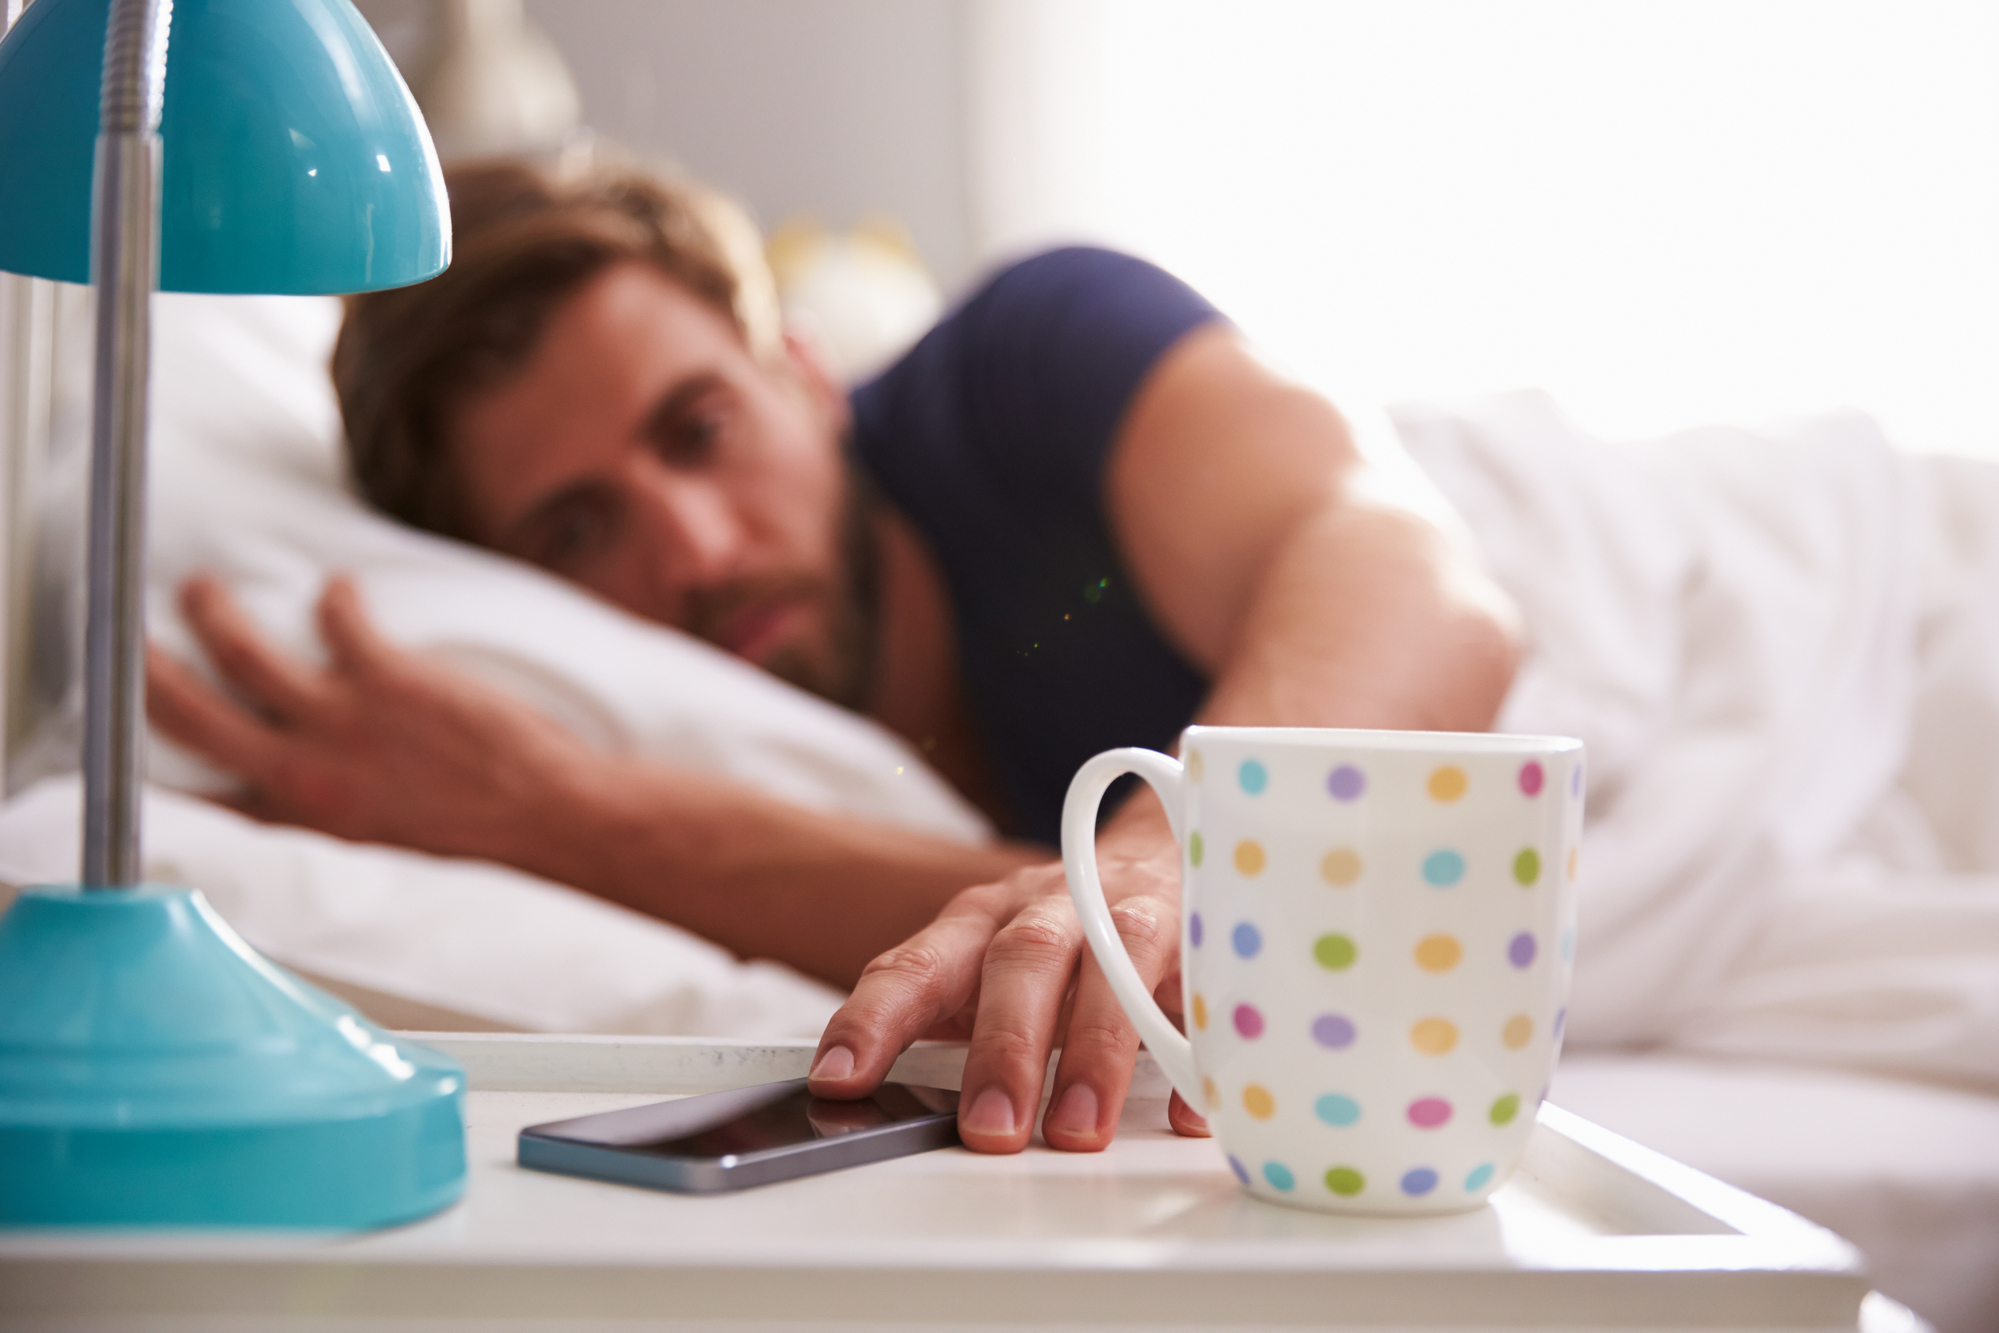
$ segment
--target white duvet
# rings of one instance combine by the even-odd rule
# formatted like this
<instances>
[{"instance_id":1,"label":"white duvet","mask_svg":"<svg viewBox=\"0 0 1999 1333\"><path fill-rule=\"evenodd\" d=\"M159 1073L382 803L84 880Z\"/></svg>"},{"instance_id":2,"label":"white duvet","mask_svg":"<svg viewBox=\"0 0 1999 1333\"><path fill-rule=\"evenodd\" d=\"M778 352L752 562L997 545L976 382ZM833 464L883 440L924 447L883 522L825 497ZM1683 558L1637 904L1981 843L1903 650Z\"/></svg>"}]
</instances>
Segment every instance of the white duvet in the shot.
<instances>
[{"instance_id":1,"label":"white duvet","mask_svg":"<svg viewBox=\"0 0 1999 1333\"><path fill-rule=\"evenodd\" d=\"M1583 1045L1657 1044L1705 1053L1812 1060L1999 1089L1999 466L1897 453L1868 418L1842 413L1760 429L1700 429L1642 445L1611 446L1585 437L1543 395L1521 394L1396 410L1401 439L1470 524L1491 571L1523 605L1530 654L1500 719L1503 729L1580 735L1591 761L1571 1042Z\"/></svg>"}]
</instances>

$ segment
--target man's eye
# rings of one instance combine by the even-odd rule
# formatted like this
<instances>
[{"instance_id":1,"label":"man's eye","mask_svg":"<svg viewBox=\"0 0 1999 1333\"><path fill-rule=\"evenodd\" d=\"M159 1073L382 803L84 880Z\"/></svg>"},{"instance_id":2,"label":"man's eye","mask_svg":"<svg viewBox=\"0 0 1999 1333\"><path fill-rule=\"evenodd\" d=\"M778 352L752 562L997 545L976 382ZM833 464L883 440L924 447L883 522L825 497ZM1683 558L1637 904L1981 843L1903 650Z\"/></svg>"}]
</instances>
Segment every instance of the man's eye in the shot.
<instances>
[{"instance_id":1,"label":"man's eye","mask_svg":"<svg viewBox=\"0 0 1999 1333\"><path fill-rule=\"evenodd\" d=\"M586 557L602 546L609 537L611 526L609 516L592 507L579 506L565 511L550 521L536 550L535 562L551 568L569 564Z\"/></svg>"},{"instance_id":2,"label":"man's eye","mask_svg":"<svg viewBox=\"0 0 1999 1333\"><path fill-rule=\"evenodd\" d=\"M660 443L662 456L668 463L680 466L697 466L708 461L719 444L725 428L724 416L718 411L705 411L689 414L671 424Z\"/></svg>"}]
</instances>

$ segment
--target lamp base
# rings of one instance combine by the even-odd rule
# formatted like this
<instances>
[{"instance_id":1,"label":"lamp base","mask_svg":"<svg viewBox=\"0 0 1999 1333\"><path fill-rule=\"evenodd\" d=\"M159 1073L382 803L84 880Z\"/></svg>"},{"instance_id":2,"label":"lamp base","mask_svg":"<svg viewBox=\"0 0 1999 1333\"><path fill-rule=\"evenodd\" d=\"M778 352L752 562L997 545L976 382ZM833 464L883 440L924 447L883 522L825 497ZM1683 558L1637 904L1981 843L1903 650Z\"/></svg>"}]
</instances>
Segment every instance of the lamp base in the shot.
<instances>
[{"instance_id":1,"label":"lamp base","mask_svg":"<svg viewBox=\"0 0 1999 1333\"><path fill-rule=\"evenodd\" d=\"M346 1006L274 966L251 949L193 890L149 887L84 892L70 886L25 889L0 923L0 1226L240 1226L363 1229L413 1220L450 1205L464 1189L463 1071L446 1057L390 1036Z\"/></svg>"}]
</instances>

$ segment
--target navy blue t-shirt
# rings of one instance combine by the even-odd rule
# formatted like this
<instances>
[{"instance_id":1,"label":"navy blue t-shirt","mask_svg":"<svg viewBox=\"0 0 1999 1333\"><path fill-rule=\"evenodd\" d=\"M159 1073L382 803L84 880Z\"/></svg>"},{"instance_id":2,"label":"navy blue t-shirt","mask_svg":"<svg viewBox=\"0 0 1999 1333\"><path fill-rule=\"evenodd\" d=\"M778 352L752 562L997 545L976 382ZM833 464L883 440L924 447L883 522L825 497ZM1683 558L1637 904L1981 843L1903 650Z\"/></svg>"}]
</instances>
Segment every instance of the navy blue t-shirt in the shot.
<instances>
[{"instance_id":1,"label":"navy blue t-shirt","mask_svg":"<svg viewBox=\"0 0 1999 1333\"><path fill-rule=\"evenodd\" d=\"M1104 492L1106 458L1132 397L1160 356L1187 332L1219 317L1213 307L1179 280L1143 261L1100 249L1072 248L1044 253L1002 270L892 367L853 393L855 455L865 472L922 534L940 563L955 613L961 668L985 754L1025 836L1056 843L1063 796L1077 766L1100 750L1126 745L1167 746L1191 718L1207 683L1156 631L1143 609L1110 534Z\"/></svg>"}]
</instances>

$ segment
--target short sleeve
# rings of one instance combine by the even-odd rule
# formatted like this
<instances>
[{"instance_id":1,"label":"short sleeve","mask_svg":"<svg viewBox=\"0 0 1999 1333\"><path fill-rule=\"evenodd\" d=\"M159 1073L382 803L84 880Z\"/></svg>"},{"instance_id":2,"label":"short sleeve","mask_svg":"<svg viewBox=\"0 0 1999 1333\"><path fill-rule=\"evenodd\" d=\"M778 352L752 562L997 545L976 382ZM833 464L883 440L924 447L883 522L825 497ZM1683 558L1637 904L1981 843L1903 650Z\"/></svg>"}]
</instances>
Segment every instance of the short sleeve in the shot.
<instances>
[{"instance_id":1,"label":"short sleeve","mask_svg":"<svg viewBox=\"0 0 1999 1333\"><path fill-rule=\"evenodd\" d=\"M1140 259L1098 248L1072 247L1035 255L1000 272L927 336L907 357L854 395L860 444L920 441L930 465L963 479L969 468L984 484L1048 503L1099 505L1103 465L1133 396L1158 359L1187 332L1219 317L1215 308L1179 279ZM919 474L929 470L924 459L903 459L904 468Z\"/></svg>"}]
</instances>

